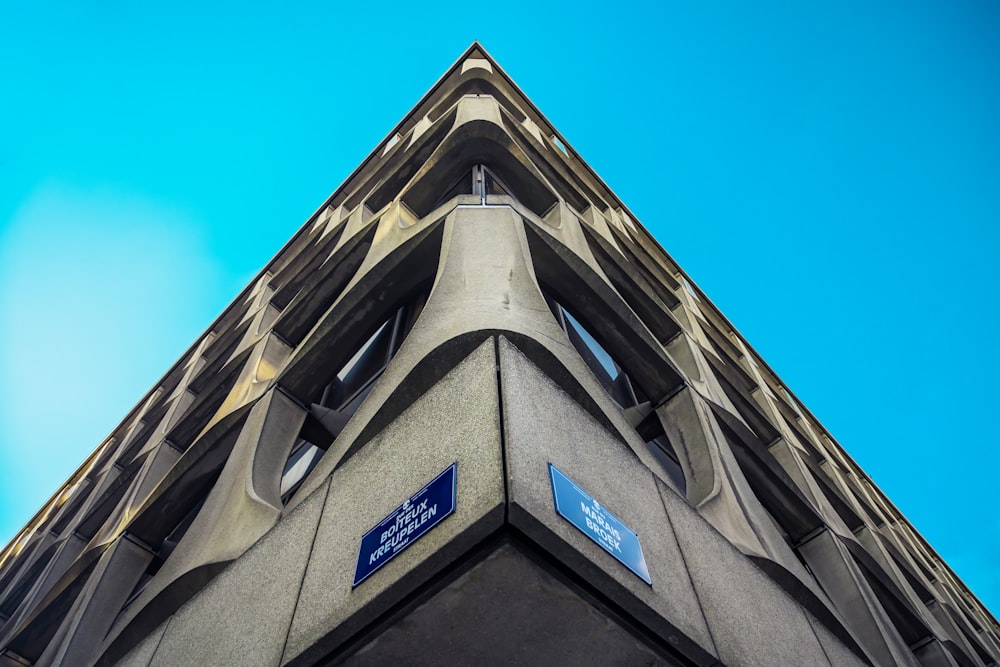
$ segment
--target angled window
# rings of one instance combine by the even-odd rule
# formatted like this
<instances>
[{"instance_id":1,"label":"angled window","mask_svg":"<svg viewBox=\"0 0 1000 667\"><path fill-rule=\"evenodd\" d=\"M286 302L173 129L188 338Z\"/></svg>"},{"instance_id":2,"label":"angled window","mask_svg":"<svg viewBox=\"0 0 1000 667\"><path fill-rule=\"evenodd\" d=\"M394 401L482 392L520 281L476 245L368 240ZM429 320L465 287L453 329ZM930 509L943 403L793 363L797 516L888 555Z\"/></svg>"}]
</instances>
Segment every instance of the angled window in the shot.
<instances>
[{"instance_id":1,"label":"angled window","mask_svg":"<svg viewBox=\"0 0 1000 667\"><path fill-rule=\"evenodd\" d=\"M311 405L308 417L283 469L280 486L282 501L287 502L326 452L371 391L417 319L427 298L427 291L422 291L413 300L399 308L379 326L369 338L333 376L318 402Z\"/></svg>"},{"instance_id":2,"label":"angled window","mask_svg":"<svg viewBox=\"0 0 1000 667\"><path fill-rule=\"evenodd\" d=\"M473 190L474 176L472 170L465 173L450 187L440 196L428 212L444 204L450 200L460 195L469 195L473 194Z\"/></svg>"},{"instance_id":3,"label":"angled window","mask_svg":"<svg viewBox=\"0 0 1000 667\"><path fill-rule=\"evenodd\" d=\"M618 406L630 413L628 409L643 404L648 405L648 398L633 383L625 371L580 320L548 294L544 296L558 323L591 371ZM686 480L678 457L655 412L647 415L636 427L637 432L667 477L672 481L682 494L686 494Z\"/></svg>"},{"instance_id":4,"label":"angled window","mask_svg":"<svg viewBox=\"0 0 1000 667\"><path fill-rule=\"evenodd\" d=\"M665 432L656 413L652 412L636 427L636 431L644 441L648 450L657 461L670 480L675 484L682 494L686 494L686 481L683 470L676 452Z\"/></svg>"},{"instance_id":5,"label":"angled window","mask_svg":"<svg viewBox=\"0 0 1000 667\"><path fill-rule=\"evenodd\" d=\"M283 470L280 485L280 492L283 502L287 502L297 489L304 478L315 466L326 450L320 448L300 437L294 445Z\"/></svg>"},{"instance_id":6,"label":"angled window","mask_svg":"<svg viewBox=\"0 0 1000 667\"><path fill-rule=\"evenodd\" d=\"M482 206L486 204L486 195L504 195L511 196L511 192L490 168L482 164L473 165L471 170L466 173L438 199L433 208L437 207L459 195L479 195Z\"/></svg>"},{"instance_id":7,"label":"angled window","mask_svg":"<svg viewBox=\"0 0 1000 667\"><path fill-rule=\"evenodd\" d=\"M159 571L183 538L204 505L214 485L214 481L204 489L201 497L187 513L180 518L156 550L151 560L139 578L123 605L111 627L124 617L131 606L140 596Z\"/></svg>"},{"instance_id":8,"label":"angled window","mask_svg":"<svg viewBox=\"0 0 1000 667\"><path fill-rule=\"evenodd\" d=\"M623 409L634 406L646 398L638 394L627 374L582 323L553 298L546 295L546 300L559 325L566 333L574 347L579 353L594 375L617 404Z\"/></svg>"},{"instance_id":9,"label":"angled window","mask_svg":"<svg viewBox=\"0 0 1000 667\"><path fill-rule=\"evenodd\" d=\"M482 172L483 181L482 190L483 194L488 195L501 195L512 196L510 191L496 175L487 167L480 165Z\"/></svg>"}]
</instances>

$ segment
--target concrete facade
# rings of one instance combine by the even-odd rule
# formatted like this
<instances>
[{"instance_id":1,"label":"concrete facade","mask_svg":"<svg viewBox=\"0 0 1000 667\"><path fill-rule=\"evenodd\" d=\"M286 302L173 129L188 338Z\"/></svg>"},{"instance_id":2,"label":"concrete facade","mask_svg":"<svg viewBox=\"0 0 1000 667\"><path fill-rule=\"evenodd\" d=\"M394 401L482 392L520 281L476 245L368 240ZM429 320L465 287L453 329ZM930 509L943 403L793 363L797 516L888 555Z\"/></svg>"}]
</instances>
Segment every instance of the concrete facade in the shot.
<instances>
[{"instance_id":1,"label":"concrete facade","mask_svg":"<svg viewBox=\"0 0 1000 667\"><path fill-rule=\"evenodd\" d=\"M979 666L998 664L999 624L490 57L475 43L315 214L108 437L0 555L0 665L296 665L355 664L846 665ZM454 511L355 586L362 537L454 463ZM555 510L551 464L638 537L651 585L639 577L607 546Z\"/></svg>"}]
</instances>

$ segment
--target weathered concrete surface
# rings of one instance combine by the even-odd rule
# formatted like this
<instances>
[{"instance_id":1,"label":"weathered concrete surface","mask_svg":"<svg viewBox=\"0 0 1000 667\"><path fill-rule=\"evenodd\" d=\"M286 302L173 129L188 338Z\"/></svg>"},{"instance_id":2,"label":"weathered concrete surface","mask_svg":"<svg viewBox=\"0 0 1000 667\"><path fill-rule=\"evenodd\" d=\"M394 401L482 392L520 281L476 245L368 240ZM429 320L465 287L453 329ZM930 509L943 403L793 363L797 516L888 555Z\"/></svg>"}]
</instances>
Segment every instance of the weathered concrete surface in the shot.
<instances>
[{"instance_id":1,"label":"weathered concrete surface","mask_svg":"<svg viewBox=\"0 0 1000 667\"><path fill-rule=\"evenodd\" d=\"M800 551L816 577L838 608L843 611L850 628L857 637L859 642L879 665L904 665L914 667L919 663L891 624L857 564L832 532L827 530L817 535L800 547Z\"/></svg>"},{"instance_id":2,"label":"weathered concrete surface","mask_svg":"<svg viewBox=\"0 0 1000 667\"><path fill-rule=\"evenodd\" d=\"M172 617L152 659L152 666L208 665L219 666L273 666L278 664L289 627L327 493L327 486L323 486L276 526Z\"/></svg>"},{"instance_id":3,"label":"weathered concrete surface","mask_svg":"<svg viewBox=\"0 0 1000 667\"><path fill-rule=\"evenodd\" d=\"M115 618L107 611L121 609L152 556L145 548L122 536L103 553L84 590L77 599L73 607L36 664L40 667L65 664L90 664L95 660L102 641Z\"/></svg>"},{"instance_id":4,"label":"weathered concrete surface","mask_svg":"<svg viewBox=\"0 0 1000 667\"><path fill-rule=\"evenodd\" d=\"M706 661L715 649L682 556L663 508L654 476L635 456L631 449L607 431L505 338L501 338L500 355L505 437L512 523L672 644L701 653ZM638 534L653 583L650 587L615 559L554 512L548 463L554 464Z\"/></svg>"},{"instance_id":5,"label":"weathered concrete surface","mask_svg":"<svg viewBox=\"0 0 1000 667\"><path fill-rule=\"evenodd\" d=\"M806 613L807 618L812 626L814 632L831 664L838 667L842 665L862 665L866 664L864 660L848 648L845 644L832 634L830 630L820 622Z\"/></svg>"},{"instance_id":6,"label":"weathered concrete surface","mask_svg":"<svg viewBox=\"0 0 1000 667\"><path fill-rule=\"evenodd\" d=\"M588 602L513 547L505 545L387 629L345 661L346 665L363 666L401 665L435 667L442 665L622 665L674 665L626 630L616 621Z\"/></svg>"},{"instance_id":7,"label":"weathered concrete surface","mask_svg":"<svg viewBox=\"0 0 1000 667\"><path fill-rule=\"evenodd\" d=\"M502 526L504 496L494 346L492 339L486 341L382 432L335 472L285 651L283 664L297 659L304 665L331 651L478 542ZM436 526L356 588L351 589L361 536L448 466L457 461L457 504L455 513Z\"/></svg>"},{"instance_id":8,"label":"weathered concrete surface","mask_svg":"<svg viewBox=\"0 0 1000 667\"><path fill-rule=\"evenodd\" d=\"M170 621L170 618L151 632L124 657L117 663L116 667L148 667L157 648Z\"/></svg>"},{"instance_id":9,"label":"weathered concrete surface","mask_svg":"<svg viewBox=\"0 0 1000 667\"><path fill-rule=\"evenodd\" d=\"M661 496L715 642L720 660L731 667L764 665L815 666L832 664L814 632L809 620L798 604L680 498L663 485Z\"/></svg>"}]
</instances>

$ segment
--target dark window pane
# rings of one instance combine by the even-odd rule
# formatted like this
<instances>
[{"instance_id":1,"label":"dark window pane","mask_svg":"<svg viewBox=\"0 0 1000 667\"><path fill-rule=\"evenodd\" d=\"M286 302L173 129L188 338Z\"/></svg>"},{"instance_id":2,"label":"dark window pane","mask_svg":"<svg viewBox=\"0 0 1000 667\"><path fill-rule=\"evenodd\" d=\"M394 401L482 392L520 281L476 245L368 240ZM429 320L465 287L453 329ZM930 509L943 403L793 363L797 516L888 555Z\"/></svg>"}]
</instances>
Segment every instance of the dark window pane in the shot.
<instances>
[{"instance_id":1,"label":"dark window pane","mask_svg":"<svg viewBox=\"0 0 1000 667\"><path fill-rule=\"evenodd\" d=\"M651 440L646 443L647 447L656 459L671 480L675 483L682 494L686 492L686 482L682 468L671 445L664 434Z\"/></svg>"},{"instance_id":2,"label":"dark window pane","mask_svg":"<svg viewBox=\"0 0 1000 667\"><path fill-rule=\"evenodd\" d=\"M319 461L375 386L377 381L418 317L429 294L422 290L414 296L412 301L396 310L372 335L330 381L318 403L314 403L285 465L282 475L280 489L282 500L287 503Z\"/></svg>"},{"instance_id":3,"label":"dark window pane","mask_svg":"<svg viewBox=\"0 0 1000 667\"><path fill-rule=\"evenodd\" d=\"M300 483L316 465L325 451L300 438L294 449L292 454L286 463L280 483L280 494L286 502L298 487Z\"/></svg>"},{"instance_id":4,"label":"dark window pane","mask_svg":"<svg viewBox=\"0 0 1000 667\"><path fill-rule=\"evenodd\" d=\"M339 383L333 405L337 406L350 399L361 389L377 374L384 368L388 361L395 317L384 323L337 375Z\"/></svg>"},{"instance_id":5,"label":"dark window pane","mask_svg":"<svg viewBox=\"0 0 1000 667\"><path fill-rule=\"evenodd\" d=\"M619 374L619 370L609 354L604 349L582 325L569 312L564 310L567 326L567 331L575 333L577 339L573 342L579 348L582 343L590 357L599 364L605 372L605 377L610 381ZM571 339L575 337L571 334Z\"/></svg>"},{"instance_id":6,"label":"dark window pane","mask_svg":"<svg viewBox=\"0 0 1000 667\"><path fill-rule=\"evenodd\" d=\"M436 208L459 195L473 193L473 175L471 171L465 174L441 196L431 209Z\"/></svg>"},{"instance_id":7,"label":"dark window pane","mask_svg":"<svg viewBox=\"0 0 1000 667\"><path fill-rule=\"evenodd\" d=\"M632 406L636 404L636 398L627 375L623 372L610 355L575 317L564 309L560 308L562 317L562 323L572 343L597 378L614 400L623 408Z\"/></svg>"},{"instance_id":8,"label":"dark window pane","mask_svg":"<svg viewBox=\"0 0 1000 667\"><path fill-rule=\"evenodd\" d=\"M512 194L508 190L490 170L484 168L484 177L486 194L491 195L508 195Z\"/></svg>"}]
</instances>

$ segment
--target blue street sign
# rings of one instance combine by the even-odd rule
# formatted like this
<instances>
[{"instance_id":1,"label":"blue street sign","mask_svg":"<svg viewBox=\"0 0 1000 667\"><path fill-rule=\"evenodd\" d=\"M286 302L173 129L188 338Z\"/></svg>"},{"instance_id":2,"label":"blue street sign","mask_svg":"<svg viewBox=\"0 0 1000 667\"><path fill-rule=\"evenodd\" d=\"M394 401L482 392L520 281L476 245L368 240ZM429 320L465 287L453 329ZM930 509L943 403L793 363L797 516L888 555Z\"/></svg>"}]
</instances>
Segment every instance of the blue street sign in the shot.
<instances>
[{"instance_id":1,"label":"blue street sign","mask_svg":"<svg viewBox=\"0 0 1000 667\"><path fill-rule=\"evenodd\" d=\"M572 524L623 564L646 583L652 585L647 565L636 533L630 529L619 519L551 463L549 467L556 512Z\"/></svg>"},{"instance_id":2,"label":"blue street sign","mask_svg":"<svg viewBox=\"0 0 1000 667\"><path fill-rule=\"evenodd\" d=\"M454 512L456 505L457 463L455 462L397 508L362 537L353 585L355 587Z\"/></svg>"}]
</instances>

